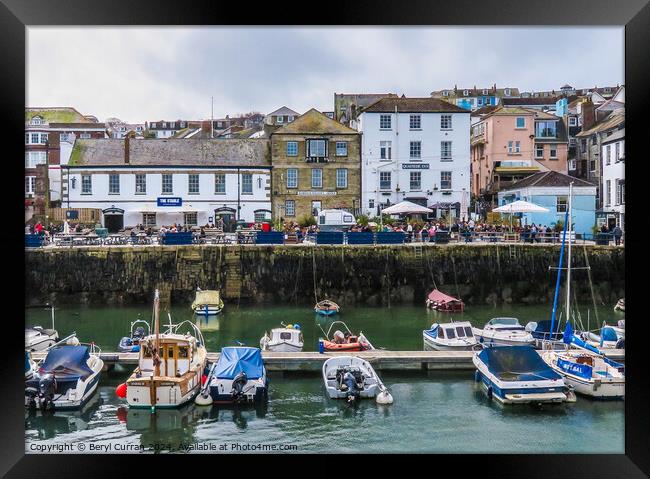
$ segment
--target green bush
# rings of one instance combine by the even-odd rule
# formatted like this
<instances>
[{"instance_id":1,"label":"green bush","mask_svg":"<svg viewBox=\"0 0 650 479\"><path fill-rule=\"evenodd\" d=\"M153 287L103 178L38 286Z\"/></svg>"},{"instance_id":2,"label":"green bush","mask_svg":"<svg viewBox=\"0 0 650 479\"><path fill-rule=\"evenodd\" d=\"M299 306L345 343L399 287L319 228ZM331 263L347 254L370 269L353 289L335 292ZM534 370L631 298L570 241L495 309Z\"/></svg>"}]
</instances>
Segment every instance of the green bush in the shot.
<instances>
[{"instance_id":1,"label":"green bush","mask_svg":"<svg viewBox=\"0 0 650 479\"><path fill-rule=\"evenodd\" d=\"M315 217L311 215L307 215L303 217L298 221L299 226L304 227L315 226L317 223Z\"/></svg>"},{"instance_id":2,"label":"green bush","mask_svg":"<svg viewBox=\"0 0 650 479\"><path fill-rule=\"evenodd\" d=\"M364 215L359 215L356 219L357 223L362 226L367 226L370 220L368 216Z\"/></svg>"}]
</instances>

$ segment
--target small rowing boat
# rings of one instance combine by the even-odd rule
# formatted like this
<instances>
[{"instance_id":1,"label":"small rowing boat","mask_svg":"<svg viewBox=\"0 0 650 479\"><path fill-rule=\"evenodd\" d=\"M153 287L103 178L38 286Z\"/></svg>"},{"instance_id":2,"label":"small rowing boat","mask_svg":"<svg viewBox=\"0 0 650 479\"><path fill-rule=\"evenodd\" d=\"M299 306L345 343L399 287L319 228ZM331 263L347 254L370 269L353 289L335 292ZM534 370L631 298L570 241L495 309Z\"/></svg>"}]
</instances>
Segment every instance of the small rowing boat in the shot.
<instances>
[{"instance_id":1,"label":"small rowing boat","mask_svg":"<svg viewBox=\"0 0 650 479\"><path fill-rule=\"evenodd\" d=\"M326 334L323 330L326 339L321 338L319 341L319 347L321 347L323 351L332 352L355 352L375 349L361 331L358 336L351 332L345 323L341 321L334 321L330 326ZM345 330L345 332L337 329L330 337L331 331L335 324L340 324Z\"/></svg>"},{"instance_id":2,"label":"small rowing boat","mask_svg":"<svg viewBox=\"0 0 650 479\"><path fill-rule=\"evenodd\" d=\"M191 306L191 307L195 314L200 315L217 315L223 310L224 306L223 300L220 297L220 292L217 290L202 290L197 287L195 299Z\"/></svg>"},{"instance_id":3,"label":"small rowing boat","mask_svg":"<svg viewBox=\"0 0 650 479\"><path fill-rule=\"evenodd\" d=\"M330 316L336 314L340 311L340 307L334 302L329 300L324 300L317 303L314 308L314 311L318 314L326 316Z\"/></svg>"}]
</instances>

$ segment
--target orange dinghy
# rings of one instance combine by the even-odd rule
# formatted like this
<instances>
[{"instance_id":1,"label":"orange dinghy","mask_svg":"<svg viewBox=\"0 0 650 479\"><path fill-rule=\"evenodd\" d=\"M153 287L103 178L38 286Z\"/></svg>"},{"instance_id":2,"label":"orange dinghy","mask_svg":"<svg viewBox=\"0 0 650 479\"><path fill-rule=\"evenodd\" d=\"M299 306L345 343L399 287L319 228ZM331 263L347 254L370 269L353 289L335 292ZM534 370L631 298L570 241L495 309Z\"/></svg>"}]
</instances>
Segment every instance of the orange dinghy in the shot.
<instances>
[{"instance_id":1,"label":"orange dinghy","mask_svg":"<svg viewBox=\"0 0 650 479\"><path fill-rule=\"evenodd\" d=\"M320 340L323 351L332 352L355 352L375 349L362 332L357 336L350 331L346 324L341 321L336 321L331 324L327 333L325 333L326 338ZM337 329L330 337L331 328L337 323L342 325L346 331L345 333Z\"/></svg>"},{"instance_id":2,"label":"orange dinghy","mask_svg":"<svg viewBox=\"0 0 650 479\"><path fill-rule=\"evenodd\" d=\"M426 302L427 307L429 307L435 310L446 312L464 312L464 304L462 300L447 295L436 289L434 289L428 296Z\"/></svg>"}]
</instances>

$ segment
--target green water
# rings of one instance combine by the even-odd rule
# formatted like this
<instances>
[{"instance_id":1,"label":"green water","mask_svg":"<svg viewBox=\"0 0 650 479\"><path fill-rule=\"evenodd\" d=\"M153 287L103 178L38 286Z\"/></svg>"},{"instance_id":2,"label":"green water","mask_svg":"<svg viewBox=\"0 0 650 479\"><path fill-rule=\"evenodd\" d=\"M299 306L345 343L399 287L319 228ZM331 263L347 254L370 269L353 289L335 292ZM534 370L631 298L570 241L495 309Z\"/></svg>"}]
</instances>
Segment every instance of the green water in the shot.
<instances>
[{"instance_id":1,"label":"green water","mask_svg":"<svg viewBox=\"0 0 650 479\"><path fill-rule=\"evenodd\" d=\"M82 412L45 414L25 412L26 452L36 452L42 447L60 448L61 452L97 452L99 447L108 452L169 451L182 452L189 447L213 447L200 452L265 452L255 447L296 447L296 452L422 452L611 453L624 453L624 402L600 402L580 397L576 403L537 408L525 405L505 407L489 401L475 383L472 371L415 373L384 372L380 375L395 399L394 405L382 406L369 399L353 406L327 398L319 376L270 374L269 401L267 407L240 409L196 406L192 404L179 410L158 410L154 416L148 410L130 410L114 393L115 387L128 376L129 370L117 370L103 374L98 393ZM309 307L233 307L227 304L223 316L200 322L210 352L237 340L256 347L264 331L281 323L300 323L305 335L305 350L315 350L321 324L327 331L328 321L318 320ZM380 308L345 308L339 317L354 331L362 330L376 346L397 350L422 350L421 330L449 317L418 307L394 307L389 310ZM148 307L97 307L61 306L57 311L55 325L61 336L75 330L82 341L94 341L105 351L112 351L138 314L148 318L151 313ZM524 325L527 321L548 318L548 308L535 306L472 307L462 315L453 315L456 320L465 319L480 327L493 316L516 316ZM49 312L26 309L27 325L50 325ZM188 307L172 308L173 322L192 318ZM600 319L611 323L621 318L607 306L598 311ZM588 309L580 307L585 322Z\"/></svg>"}]
</instances>

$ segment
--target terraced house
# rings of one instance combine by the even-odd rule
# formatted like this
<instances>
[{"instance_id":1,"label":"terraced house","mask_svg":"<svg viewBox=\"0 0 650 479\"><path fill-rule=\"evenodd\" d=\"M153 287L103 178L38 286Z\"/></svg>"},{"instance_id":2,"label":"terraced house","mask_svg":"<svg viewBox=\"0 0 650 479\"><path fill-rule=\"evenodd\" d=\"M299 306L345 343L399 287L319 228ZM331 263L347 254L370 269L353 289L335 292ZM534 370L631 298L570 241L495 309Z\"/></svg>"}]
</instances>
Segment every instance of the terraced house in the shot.
<instances>
[{"instance_id":1,"label":"terraced house","mask_svg":"<svg viewBox=\"0 0 650 479\"><path fill-rule=\"evenodd\" d=\"M361 135L357 131L345 126L312 108L291 123L276 130L271 134L272 164L272 206L274 219L279 219L299 221L305 217L313 215L316 210L336 208L356 212L360 205L361 169Z\"/></svg>"}]
</instances>

